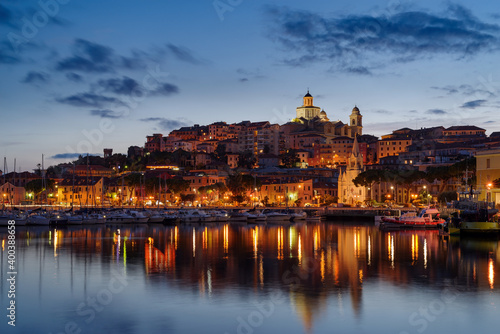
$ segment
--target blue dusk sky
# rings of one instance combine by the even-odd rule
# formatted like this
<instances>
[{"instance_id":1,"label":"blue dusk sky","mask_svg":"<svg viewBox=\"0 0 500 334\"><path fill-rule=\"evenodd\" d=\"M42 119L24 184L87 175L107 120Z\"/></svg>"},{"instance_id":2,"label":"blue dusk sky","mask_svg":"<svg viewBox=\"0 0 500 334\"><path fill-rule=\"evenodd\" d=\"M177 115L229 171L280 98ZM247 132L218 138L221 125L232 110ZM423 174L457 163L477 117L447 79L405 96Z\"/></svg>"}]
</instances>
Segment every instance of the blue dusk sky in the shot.
<instances>
[{"instance_id":1,"label":"blue dusk sky","mask_svg":"<svg viewBox=\"0 0 500 334\"><path fill-rule=\"evenodd\" d=\"M487 134L500 130L500 4L495 1L387 1L205 0L179 1L142 0L88 1L67 0L15 1L3 0L0 4L0 105L1 109L0 154L7 157L10 172L17 157L17 167L27 171L36 167L44 153L46 166L71 160L78 153L102 154L102 148L113 148L114 152L125 153L130 145L143 145L147 134L168 132L181 126L222 121L231 122L268 120L281 125L292 119L308 88L315 99L315 105L324 108L331 120L347 121L352 108L357 105L363 115L364 133L379 136L403 127L417 128L437 126L474 125L487 129Z\"/></svg>"}]
</instances>

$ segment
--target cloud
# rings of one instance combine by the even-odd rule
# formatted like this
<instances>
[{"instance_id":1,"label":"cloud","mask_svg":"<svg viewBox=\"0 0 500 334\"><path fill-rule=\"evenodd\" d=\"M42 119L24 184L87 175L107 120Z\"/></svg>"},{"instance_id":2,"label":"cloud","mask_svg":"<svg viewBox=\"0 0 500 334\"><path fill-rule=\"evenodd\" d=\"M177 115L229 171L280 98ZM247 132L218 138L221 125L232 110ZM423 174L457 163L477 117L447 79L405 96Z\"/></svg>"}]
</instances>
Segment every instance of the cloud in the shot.
<instances>
[{"instance_id":1,"label":"cloud","mask_svg":"<svg viewBox=\"0 0 500 334\"><path fill-rule=\"evenodd\" d=\"M441 87L435 86L430 87L435 90L441 91L447 94L447 95L451 95L458 94L466 96L474 96L495 97L496 95L495 89L493 89L494 83L486 81L475 87L471 85L467 84L463 84L458 86L454 85L449 85Z\"/></svg>"},{"instance_id":2,"label":"cloud","mask_svg":"<svg viewBox=\"0 0 500 334\"><path fill-rule=\"evenodd\" d=\"M169 119L161 117L148 117L150 118L146 118L140 119L140 121L145 122L157 122L158 127L163 130L171 130L190 125L190 124L191 123L184 119Z\"/></svg>"},{"instance_id":3,"label":"cloud","mask_svg":"<svg viewBox=\"0 0 500 334\"><path fill-rule=\"evenodd\" d=\"M121 78L116 78L99 80L98 83L99 86L104 89L104 91L113 93L119 95L127 95L138 94L142 95L143 93L142 89L139 83L135 80L128 77L124 76Z\"/></svg>"},{"instance_id":4,"label":"cloud","mask_svg":"<svg viewBox=\"0 0 500 334\"><path fill-rule=\"evenodd\" d=\"M203 62L195 57L192 52L188 49L184 47L177 46L172 44L168 44L167 47L171 52L178 60L196 65L202 64Z\"/></svg>"},{"instance_id":5,"label":"cloud","mask_svg":"<svg viewBox=\"0 0 500 334\"><path fill-rule=\"evenodd\" d=\"M5 7L0 4L0 24L12 27L13 23L12 22L13 18L13 14L12 11Z\"/></svg>"},{"instance_id":6,"label":"cloud","mask_svg":"<svg viewBox=\"0 0 500 334\"><path fill-rule=\"evenodd\" d=\"M376 110L373 112L380 114L393 114L393 112L386 110Z\"/></svg>"},{"instance_id":7,"label":"cloud","mask_svg":"<svg viewBox=\"0 0 500 334\"><path fill-rule=\"evenodd\" d=\"M85 107L100 108L104 108L109 105L114 105L123 106L127 104L116 98L92 93L79 93L67 97L61 98L56 99L57 102L64 104L71 105L77 107Z\"/></svg>"},{"instance_id":8,"label":"cloud","mask_svg":"<svg viewBox=\"0 0 500 334\"><path fill-rule=\"evenodd\" d=\"M21 59L18 54L12 52L12 47L8 41L2 41L0 44L0 64L16 64L21 62Z\"/></svg>"},{"instance_id":9,"label":"cloud","mask_svg":"<svg viewBox=\"0 0 500 334\"><path fill-rule=\"evenodd\" d=\"M488 101L484 100L472 100L474 101L469 101L464 103L461 107L461 108L466 109L475 109L482 106L483 105Z\"/></svg>"},{"instance_id":10,"label":"cloud","mask_svg":"<svg viewBox=\"0 0 500 334\"><path fill-rule=\"evenodd\" d=\"M123 116L123 114L107 109L102 109L100 110L92 110L90 111L91 115L95 116L99 116L101 118L108 118L115 119L122 118Z\"/></svg>"},{"instance_id":11,"label":"cloud","mask_svg":"<svg viewBox=\"0 0 500 334\"><path fill-rule=\"evenodd\" d=\"M155 48L147 52L140 50L132 50L129 56L117 54L113 48L83 39L77 37L74 41L72 46L71 55L65 58L58 60L55 66L56 70L61 71L75 71L87 73L114 73L121 69L136 70L146 68L148 63L160 63L164 58L167 51L165 47L159 48ZM178 56L181 57L183 49L178 49ZM189 60L189 53L186 53L185 60Z\"/></svg>"},{"instance_id":12,"label":"cloud","mask_svg":"<svg viewBox=\"0 0 500 334\"><path fill-rule=\"evenodd\" d=\"M247 69L239 68L235 71L241 76L238 81L243 83L252 80L258 79L262 79L266 78L266 76L262 74L260 69L259 68L251 69Z\"/></svg>"},{"instance_id":13,"label":"cloud","mask_svg":"<svg viewBox=\"0 0 500 334\"><path fill-rule=\"evenodd\" d=\"M156 87L152 89L147 89L134 79L124 76L120 78L115 78L105 79L99 80L97 84L104 92L110 93L118 95L124 95L128 96L132 95L137 96L142 96L146 95L151 96L167 96L178 93L180 89L176 85L168 83L157 83Z\"/></svg>"},{"instance_id":14,"label":"cloud","mask_svg":"<svg viewBox=\"0 0 500 334\"><path fill-rule=\"evenodd\" d=\"M21 82L23 83L38 84L45 83L49 81L50 77L50 75L46 73L42 72L33 71L29 71Z\"/></svg>"},{"instance_id":15,"label":"cloud","mask_svg":"<svg viewBox=\"0 0 500 334\"><path fill-rule=\"evenodd\" d=\"M491 120L483 122L483 124L488 124L497 123L494 121Z\"/></svg>"},{"instance_id":16,"label":"cloud","mask_svg":"<svg viewBox=\"0 0 500 334\"><path fill-rule=\"evenodd\" d=\"M437 14L420 10L412 10L400 8L373 15L354 14L345 16L335 15L331 16L281 7L269 7L267 11L271 18L272 25L269 34L270 38L283 48L292 57L284 60L286 64L294 66L306 66L311 63L322 62L332 64L342 71L342 66L346 61L353 69L365 67L368 71L368 65L378 61L386 63L395 62L410 62L423 58L431 58L449 54L458 59L488 52L497 52L500 39L500 25L488 24L473 16L469 10L459 5L449 5L445 13ZM361 74L367 73L361 70Z\"/></svg>"},{"instance_id":17,"label":"cloud","mask_svg":"<svg viewBox=\"0 0 500 334\"><path fill-rule=\"evenodd\" d=\"M104 72L109 72L113 71L114 62L114 52L111 48L82 39L75 39L73 47L73 56L64 59L59 61L56 66L56 69L60 71L70 71L93 72L101 73Z\"/></svg>"},{"instance_id":18,"label":"cloud","mask_svg":"<svg viewBox=\"0 0 500 334\"><path fill-rule=\"evenodd\" d=\"M344 72L353 74L371 76L372 74L372 73L367 67L361 66L357 66L359 67L349 67L344 70Z\"/></svg>"},{"instance_id":19,"label":"cloud","mask_svg":"<svg viewBox=\"0 0 500 334\"><path fill-rule=\"evenodd\" d=\"M179 89L178 86L168 83L162 83L155 89L150 91L148 95L156 96L160 96L158 95L164 96L168 96L174 94L179 93Z\"/></svg>"},{"instance_id":20,"label":"cloud","mask_svg":"<svg viewBox=\"0 0 500 334\"><path fill-rule=\"evenodd\" d=\"M58 153L60 154L56 154L50 157L52 159L77 159L81 156L87 155L84 153Z\"/></svg>"},{"instance_id":21,"label":"cloud","mask_svg":"<svg viewBox=\"0 0 500 334\"><path fill-rule=\"evenodd\" d=\"M431 109L426 111L426 114L441 115L447 114L447 112L441 109Z\"/></svg>"},{"instance_id":22,"label":"cloud","mask_svg":"<svg viewBox=\"0 0 500 334\"><path fill-rule=\"evenodd\" d=\"M73 72L68 72L70 73L66 73L66 78L71 81L76 82L81 82L83 81L83 77L82 76L78 74Z\"/></svg>"}]
</instances>

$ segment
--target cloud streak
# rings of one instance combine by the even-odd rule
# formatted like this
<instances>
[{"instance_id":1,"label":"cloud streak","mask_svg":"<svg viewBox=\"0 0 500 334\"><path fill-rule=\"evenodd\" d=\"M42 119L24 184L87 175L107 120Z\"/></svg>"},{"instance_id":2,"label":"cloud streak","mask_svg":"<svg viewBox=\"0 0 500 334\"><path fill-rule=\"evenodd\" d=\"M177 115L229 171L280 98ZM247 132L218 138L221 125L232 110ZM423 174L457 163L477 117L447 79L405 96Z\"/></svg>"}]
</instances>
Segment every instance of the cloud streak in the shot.
<instances>
[{"instance_id":1,"label":"cloud streak","mask_svg":"<svg viewBox=\"0 0 500 334\"><path fill-rule=\"evenodd\" d=\"M475 109L484 105L484 104L488 101L480 99L482 100L476 100L465 102L461 107L461 108L466 109Z\"/></svg>"},{"instance_id":2,"label":"cloud streak","mask_svg":"<svg viewBox=\"0 0 500 334\"><path fill-rule=\"evenodd\" d=\"M486 52L495 52L499 50L500 26L483 22L474 16L467 8L457 5L450 5L442 15L419 10L398 9L385 14L365 15L330 16L280 7L269 7L267 12L273 23L269 37L288 52L296 55L283 61L290 66L303 66L317 62L334 63L334 68L357 74L367 75L376 62L410 62L423 58L431 58L441 55L450 55L458 59ZM344 67L346 61L350 65Z\"/></svg>"},{"instance_id":3,"label":"cloud streak","mask_svg":"<svg viewBox=\"0 0 500 334\"><path fill-rule=\"evenodd\" d=\"M50 75L46 73L42 72L33 71L29 71L21 82L23 83L32 84L41 84L46 83L50 80Z\"/></svg>"},{"instance_id":4,"label":"cloud streak","mask_svg":"<svg viewBox=\"0 0 500 334\"><path fill-rule=\"evenodd\" d=\"M148 117L150 118L146 118L140 119L140 121L145 122L156 122L158 127L163 130L171 130L186 126L189 126L190 124L187 120L179 119L171 119L160 117Z\"/></svg>"},{"instance_id":5,"label":"cloud streak","mask_svg":"<svg viewBox=\"0 0 500 334\"><path fill-rule=\"evenodd\" d=\"M105 107L110 105L121 106L127 105L122 101L116 98L97 94L91 93L79 93L73 95L62 98L55 99L57 102L77 107L105 108Z\"/></svg>"}]
</instances>

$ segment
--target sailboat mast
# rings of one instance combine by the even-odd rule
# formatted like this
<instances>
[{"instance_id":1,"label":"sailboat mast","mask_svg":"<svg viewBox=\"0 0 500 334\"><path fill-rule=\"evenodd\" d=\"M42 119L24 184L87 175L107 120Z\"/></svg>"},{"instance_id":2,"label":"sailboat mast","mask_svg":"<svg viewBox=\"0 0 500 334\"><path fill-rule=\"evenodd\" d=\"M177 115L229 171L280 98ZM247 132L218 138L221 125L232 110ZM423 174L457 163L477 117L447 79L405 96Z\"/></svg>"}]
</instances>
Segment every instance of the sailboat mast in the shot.
<instances>
[{"instance_id":1,"label":"sailboat mast","mask_svg":"<svg viewBox=\"0 0 500 334\"><path fill-rule=\"evenodd\" d=\"M74 204L74 199L75 193L74 189L75 179L75 164L73 161L73 167L72 184L72 189L71 206L73 212Z\"/></svg>"},{"instance_id":2,"label":"sailboat mast","mask_svg":"<svg viewBox=\"0 0 500 334\"><path fill-rule=\"evenodd\" d=\"M89 156L87 152L87 159L86 176L86 203L85 203L88 210L88 205L89 187L88 177L89 175Z\"/></svg>"},{"instance_id":3,"label":"sailboat mast","mask_svg":"<svg viewBox=\"0 0 500 334\"><path fill-rule=\"evenodd\" d=\"M14 195L16 190L16 182L15 184L16 178L16 158L14 158L14 162L13 177L13 186L14 194L12 191L11 194L11 207L14 203L15 196Z\"/></svg>"}]
</instances>

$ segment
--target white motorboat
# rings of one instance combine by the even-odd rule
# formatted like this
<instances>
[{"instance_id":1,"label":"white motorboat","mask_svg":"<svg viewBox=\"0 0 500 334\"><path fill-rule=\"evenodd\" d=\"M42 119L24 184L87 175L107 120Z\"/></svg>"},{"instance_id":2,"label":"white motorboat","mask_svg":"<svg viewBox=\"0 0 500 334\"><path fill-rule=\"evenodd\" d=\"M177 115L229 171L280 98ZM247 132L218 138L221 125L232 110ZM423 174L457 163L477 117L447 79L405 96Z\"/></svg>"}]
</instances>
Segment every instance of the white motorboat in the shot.
<instances>
[{"instance_id":1,"label":"white motorboat","mask_svg":"<svg viewBox=\"0 0 500 334\"><path fill-rule=\"evenodd\" d=\"M36 214L31 214L28 218L28 219L27 223L31 225L40 225L47 226L50 224L50 220L45 215L38 213L34 213Z\"/></svg>"},{"instance_id":2,"label":"white motorboat","mask_svg":"<svg viewBox=\"0 0 500 334\"><path fill-rule=\"evenodd\" d=\"M223 222L225 222L229 220L229 216L227 212L223 210L213 210L208 213L214 218L214 221Z\"/></svg>"},{"instance_id":3,"label":"white motorboat","mask_svg":"<svg viewBox=\"0 0 500 334\"><path fill-rule=\"evenodd\" d=\"M66 225L68 221L68 218L66 214L62 212L54 211L48 215L48 216L51 225Z\"/></svg>"},{"instance_id":4,"label":"white motorboat","mask_svg":"<svg viewBox=\"0 0 500 334\"><path fill-rule=\"evenodd\" d=\"M67 216L68 218L67 224L70 225L79 225L83 224L83 220L84 220L82 215L76 215L72 214Z\"/></svg>"},{"instance_id":5,"label":"white motorboat","mask_svg":"<svg viewBox=\"0 0 500 334\"><path fill-rule=\"evenodd\" d=\"M267 216L261 212L256 210L251 210L244 212L246 213L248 218L247 221L249 223L262 223L267 221Z\"/></svg>"},{"instance_id":6,"label":"white motorboat","mask_svg":"<svg viewBox=\"0 0 500 334\"><path fill-rule=\"evenodd\" d=\"M163 223L164 219L165 219L163 215L160 212L156 211L147 211L146 210L145 215L149 218L148 223Z\"/></svg>"},{"instance_id":7,"label":"white motorboat","mask_svg":"<svg viewBox=\"0 0 500 334\"><path fill-rule=\"evenodd\" d=\"M205 222L214 221L212 217L203 211L195 209L191 210L179 210L179 217L181 221L186 222Z\"/></svg>"},{"instance_id":8,"label":"white motorboat","mask_svg":"<svg viewBox=\"0 0 500 334\"><path fill-rule=\"evenodd\" d=\"M139 223L146 223L149 221L149 217L147 216L143 213L138 211L131 210L127 213L132 216L134 220L134 222Z\"/></svg>"},{"instance_id":9,"label":"white motorboat","mask_svg":"<svg viewBox=\"0 0 500 334\"><path fill-rule=\"evenodd\" d=\"M97 213L93 213L89 215L95 220L95 224L104 224L106 221L106 217L104 215Z\"/></svg>"},{"instance_id":10,"label":"white motorboat","mask_svg":"<svg viewBox=\"0 0 500 334\"><path fill-rule=\"evenodd\" d=\"M26 214L19 213L15 213L3 212L4 213L0 213L0 226L7 226L9 225L9 221L15 221L15 225L17 226L21 226L26 225L27 221L27 217L28 218Z\"/></svg>"},{"instance_id":11,"label":"white motorboat","mask_svg":"<svg viewBox=\"0 0 500 334\"><path fill-rule=\"evenodd\" d=\"M270 223L276 223L280 224L286 223L290 223L290 219L291 217L289 214L282 212L270 210L267 209L262 212L266 215L267 222Z\"/></svg>"},{"instance_id":12,"label":"white motorboat","mask_svg":"<svg viewBox=\"0 0 500 334\"><path fill-rule=\"evenodd\" d=\"M248 216L249 216L247 212L239 210L236 211L234 211L229 214L231 223L232 222L245 222L245 224L248 220Z\"/></svg>"},{"instance_id":13,"label":"white motorboat","mask_svg":"<svg viewBox=\"0 0 500 334\"><path fill-rule=\"evenodd\" d=\"M133 216L130 215L126 213L119 211L115 211L117 212L112 212L108 214L106 214L106 223L132 223L135 221Z\"/></svg>"},{"instance_id":14,"label":"white motorboat","mask_svg":"<svg viewBox=\"0 0 500 334\"><path fill-rule=\"evenodd\" d=\"M160 214L163 216L163 223L166 224L174 224L179 222L180 220L179 214L177 212L171 211L167 211Z\"/></svg>"},{"instance_id":15,"label":"white motorboat","mask_svg":"<svg viewBox=\"0 0 500 334\"><path fill-rule=\"evenodd\" d=\"M299 221L303 221L306 220L307 216L307 213L301 210L297 211L292 211L294 210L290 211L291 220L295 222Z\"/></svg>"}]
</instances>

